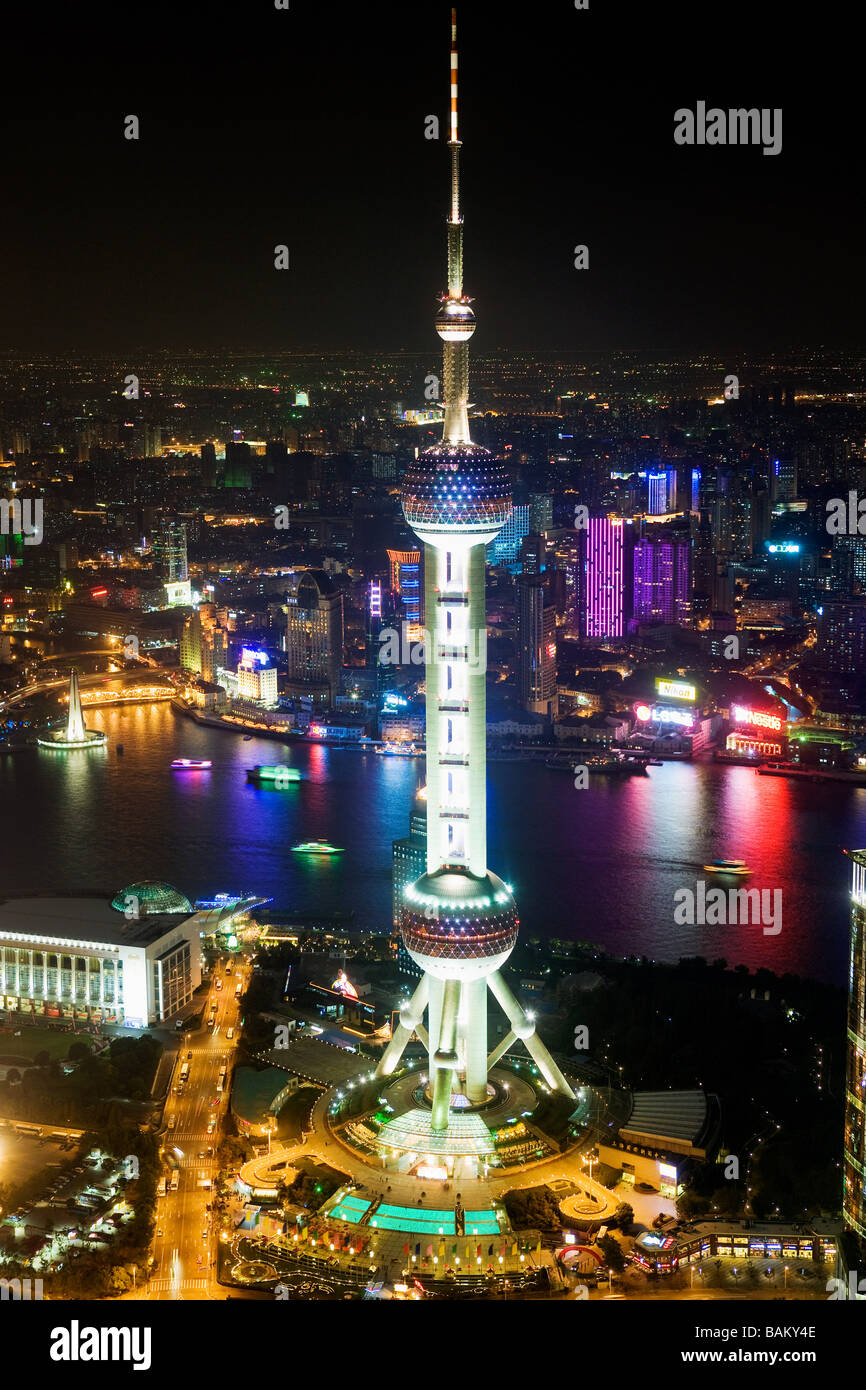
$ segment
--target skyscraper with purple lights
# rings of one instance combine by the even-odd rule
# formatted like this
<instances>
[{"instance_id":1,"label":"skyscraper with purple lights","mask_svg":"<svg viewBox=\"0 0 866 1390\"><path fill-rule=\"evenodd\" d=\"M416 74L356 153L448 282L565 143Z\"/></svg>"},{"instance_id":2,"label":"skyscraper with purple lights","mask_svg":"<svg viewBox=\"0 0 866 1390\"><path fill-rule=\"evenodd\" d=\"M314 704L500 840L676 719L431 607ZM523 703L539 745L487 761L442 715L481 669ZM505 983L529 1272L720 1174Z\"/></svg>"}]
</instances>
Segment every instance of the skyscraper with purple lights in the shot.
<instances>
[{"instance_id":1,"label":"skyscraper with purple lights","mask_svg":"<svg viewBox=\"0 0 866 1390\"><path fill-rule=\"evenodd\" d=\"M667 536L656 539L644 538L635 543L633 574L633 615L635 622L645 624L661 623L689 626L691 621L691 558L689 541L685 538Z\"/></svg>"},{"instance_id":2,"label":"skyscraper with purple lights","mask_svg":"<svg viewBox=\"0 0 866 1390\"><path fill-rule=\"evenodd\" d=\"M616 516L590 517L585 533L583 636L590 641L623 638L628 614L626 610L626 576L630 576L632 541L631 524Z\"/></svg>"}]
</instances>

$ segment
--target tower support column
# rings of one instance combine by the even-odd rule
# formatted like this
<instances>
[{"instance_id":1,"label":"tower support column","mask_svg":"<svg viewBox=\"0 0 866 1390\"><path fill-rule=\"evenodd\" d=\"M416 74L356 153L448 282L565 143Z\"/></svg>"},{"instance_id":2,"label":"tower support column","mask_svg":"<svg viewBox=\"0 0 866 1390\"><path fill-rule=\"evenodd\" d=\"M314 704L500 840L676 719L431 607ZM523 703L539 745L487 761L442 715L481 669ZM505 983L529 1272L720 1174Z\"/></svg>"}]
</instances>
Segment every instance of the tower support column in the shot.
<instances>
[{"instance_id":1,"label":"tower support column","mask_svg":"<svg viewBox=\"0 0 866 1390\"><path fill-rule=\"evenodd\" d=\"M432 1059L434 1070L433 1077L432 1126L433 1131L447 1131L454 1072L458 1061L456 1050L457 1027L461 988L460 981L449 979L444 984L438 1048Z\"/></svg>"},{"instance_id":2,"label":"tower support column","mask_svg":"<svg viewBox=\"0 0 866 1390\"><path fill-rule=\"evenodd\" d=\"M489 975L489 987L510 1021L514 1032L524 1043L548 1085L567 1097L575 1098L572 1089L546 1047L537 1036L534 1023L530 1020L498 970Z\"/></svg>"},{"instance_id":3,"label":"tower support column","mask_svg":"<svg viewBox=\"0 0 866 1390\"><path fill-rule=\"evenodd\" d=\"M464 983L462 994L466 1081L466 1096L474 1105L486 1100L487 1093L487 981L482 978Z\"/></svg>"},{"instance_id":4,"label":"tower support column","mask_svg":"<svg viewBox=\"0 0 866 1390\"><path fill-rule=\"evenodd\" d=\"M420 1027L428 995L428 977L425 973L407 1004L403 1005L400 1011L400 1020L376 1068L375 1077L380 1079L391 1074L395 1069L413 1032Z\"/></svg>"}]
</instances>

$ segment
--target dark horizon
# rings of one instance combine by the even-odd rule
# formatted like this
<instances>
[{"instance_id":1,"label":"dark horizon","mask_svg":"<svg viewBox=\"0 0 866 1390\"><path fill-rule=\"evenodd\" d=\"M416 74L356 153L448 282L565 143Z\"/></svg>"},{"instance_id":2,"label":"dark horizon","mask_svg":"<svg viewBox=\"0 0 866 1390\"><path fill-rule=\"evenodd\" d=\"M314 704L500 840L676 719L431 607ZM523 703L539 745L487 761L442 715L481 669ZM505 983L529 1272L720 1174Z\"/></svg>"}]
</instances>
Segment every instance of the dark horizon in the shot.
<instances>
[{"instance_id":1,"label":"dark horizon","mask_svg":"<svg viewBox=\"0 0 866 1390\"><path fill-rule=\"evenodd\" d=\"M445 284L449 6L412 14L393 4L329 14L295 0L288 12L265 8L238 18L209 11L207 25L186 35L175 17L160 26L158 10L132 43L110 24L92 27L113 52L95 55L84 41L73 68L65 62L59 20L51 18L38 104L28 77L11 78L2 131L9 198L0 238L7 279L0 348L19 352L212 351L230 341L256 343L258 351L433 351L435 302ZM826 38L810 36L808 93L781 68L795 33L787 12L769 4L706 30L684 6L648 13L637 6L576 9L564 3L544 7L522 28L490 3L458 6L467 292L478 301L474 355L503 351L726 351L707 344L761 341L768 353L811 342L853 346L866 305L858 209L849 190L859 122L837 51L832 105L812 95ZM782 108L784 142L775 157L752 147L683 148L674 143L674 111L702 100L720 107ZM290 270L272 268L276 244L289 245ZM140 140L122 137L126 114L140 116ZM590 270L573 269L573 247L589 246ZM440 140L423 138L428 113L441 119Z\"/></svg>"}]
</instances>

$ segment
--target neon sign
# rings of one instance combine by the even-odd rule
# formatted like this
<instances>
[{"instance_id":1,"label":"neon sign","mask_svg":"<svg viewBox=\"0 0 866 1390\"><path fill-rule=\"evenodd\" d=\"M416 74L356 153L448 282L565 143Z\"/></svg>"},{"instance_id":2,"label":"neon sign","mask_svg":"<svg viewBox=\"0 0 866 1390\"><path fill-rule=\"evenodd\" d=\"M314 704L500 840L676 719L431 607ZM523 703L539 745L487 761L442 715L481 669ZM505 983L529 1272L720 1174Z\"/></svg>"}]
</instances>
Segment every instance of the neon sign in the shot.
<instances>
[{"instance_id":1,"label":"neon sign","mask_svg":"<svg viewBox=\"0 0 866 1390\"><path fill-rule=\"evenodd\" d=\"M696 687L685 683L666 680L657 678L656 685L659 695L671 698L681 699L694 702L696 698Z\"/></svg>"},{"instance_id":2,"label":"neon sign","mask_svg":"<svg viewBox=\"0 0 866 1390\"><path fill-rule=\"evenodd\" d=\"M687 711L675 708L655 705L652 712L653 720L662 723L675 724L689 729L693 727L694 720L692 714Z\"/></svg>"},{"instance_id":3,"label":"neon sign","mask_svg":"<svg viewBox=\"0 0 866 1390\"><path fill-rule=\"evenodd\" d=\"M348 978L345 972L341 970L331 986L332 990L339 992L351 998L358 998L357 990Z\"/></svg>"},{"instance_id":4,"label":"neon sign","mask_svg":"<svg viewBox=\"0 0 866 1390\"><path fill-rule=\"evenodd\" d=\"M241 654L241 663L248 667L256 665L267 666L269 659L268 654L248 647L243 647Z\"/></svg>"},{"instance_id":5,"label":"neon sign","mask_svg":"<svg viewBox=\"0 0 866 1390\"><path fill-rule=\"evenodd\" d=\"M786 543L768 543L767 549L770 554L798 554L801 548L799 543L784 542Z\"/></svg>"},{"instance_id":6,"label":"neon sign","mask_svg":"<svg viewBox=\"0 0 866 1390\"><path fill-rule=\"evenodd\" d=\"M754 711L736 704L732 709L732 717L736 722L750 724L757 727L767 728L779 732L782 727L781 717L760 711Z\"/></svg>"},{"instance_id":7,"label":"neon sign","mask_svg":"<svg viewBox=\"0 0 866 1390\"><path fill-rule=\"evenodd\" d=\"M694 719L691 713L682 709L657 705L650 707L644 704L637 704L635 708L635 713L639 722L656 722L662 724L674 724L689 729L693 728Z\"/></svg>"}]
</instances>

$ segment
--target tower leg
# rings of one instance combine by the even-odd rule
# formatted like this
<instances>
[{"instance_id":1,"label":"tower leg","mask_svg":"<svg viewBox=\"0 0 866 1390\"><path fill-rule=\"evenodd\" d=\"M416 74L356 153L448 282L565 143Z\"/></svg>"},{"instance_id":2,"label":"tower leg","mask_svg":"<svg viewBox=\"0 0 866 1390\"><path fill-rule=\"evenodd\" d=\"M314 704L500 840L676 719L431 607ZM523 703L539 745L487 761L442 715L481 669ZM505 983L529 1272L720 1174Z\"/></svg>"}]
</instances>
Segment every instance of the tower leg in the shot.
<instances>
[{"instance_id":1,"label":"tower leg","mask_svg":"<svg viewBox=\"0 0 866 1390\"><path fill-rule=\"evenodd\" d=\"M466 1072L466 1095L473 1105L485 1101L487 1094L487 987L485 978L464 983L462 994L463 1026Z\"/></svg>"},{"instance_id":2,"label":"tower leg","mask_svg":"<svg viewBox=\"0 0 866 1390\"><path fill-rule=\"evenodd\" d=\"M575 1100L573 1091L547 1049L536 1034L534 1023L530 1020L499 972L495 971L488 977L489 987L511 1023L513 1032L523 1041L548 1085L565 1096Z\"/></svg>"},{"instance_id":3,"label":"tower leg","mask_svg":"<svg viewBox=\"0 0 866 1390\"><path fill-rule=\"evenodd\" d=\"M509 1048L517 1041L517 1036L513 1031L509 1031L506 1035L491 1052L487 1059L487 1069L488 1073Z\"/></svg>"},{"instance_id":4,"label":"tower leg","mask_svg":"<svg viewBox=\"0 0 866 1390\"><path fill-rule=\"evenodd\" d=\"M400 1011L400 1020L380 1060L375 1073L376 1079L381 1079L391 1074L395 1069L401 1058L407 1044L416 1028L420 1026L423 1015L428 999L429 977L425 973L407 1004L403 1005Z\"/></svg>"},{"instance_id":5,"label":"tower leg","mask_svg":"<svg viewBox=\"0 0 866 1390\"><path fill-rule=\"evenodd\" d=\"M433 1079L432 1129L439 1132L447 1130L454 1071L458 1061L456 1050L457 1026L461 987L458 980L445 980L444 987L438 1049L432 1058L434 1070Z\"/></svg>"},{"instance_id":6,"label":"tower leg","mask_svg":"<svg viewBox=\"0 0 866 1390\"><path fill-rule=\"evenodd\" d=\"M443 1001L444 983L439 977L430 976L428 987L428 1020L427 1025L429 1038L428 1043L428 1075L431 1087L434 1081L435 1071L434 1056L440 1035Z\"/></svg>"}]
</instances>

